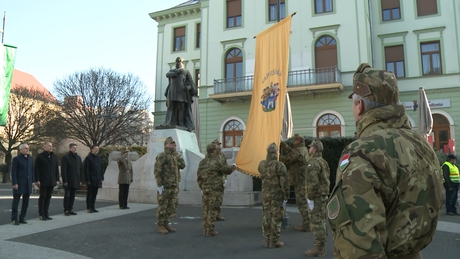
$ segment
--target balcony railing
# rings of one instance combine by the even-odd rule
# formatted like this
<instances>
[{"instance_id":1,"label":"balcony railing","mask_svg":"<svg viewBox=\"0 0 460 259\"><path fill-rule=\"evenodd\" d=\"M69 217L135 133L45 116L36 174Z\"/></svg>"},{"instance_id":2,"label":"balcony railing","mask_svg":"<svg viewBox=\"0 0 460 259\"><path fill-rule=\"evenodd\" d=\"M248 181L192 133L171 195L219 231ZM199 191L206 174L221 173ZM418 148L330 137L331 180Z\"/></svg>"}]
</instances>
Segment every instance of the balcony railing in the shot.
<instances>
[{"instance_id":1,"label":"balcony railing","mask_svg":"<svg viewBox=\"0 0 460 259\"><path fill-rule=\"evenodd\" d=\"M341 73L339 69L335 66L336 67L328 67L311 69L292 71L289 72L288 75L287 87L290 88L314 85L337 83L341 83ZM254 76L253 75L249 76L239 77L234 78L220 79L214 79L214 94L220 94L242 92L252 91L253 87L254 80Z\"/></svg>"}]
</instances>

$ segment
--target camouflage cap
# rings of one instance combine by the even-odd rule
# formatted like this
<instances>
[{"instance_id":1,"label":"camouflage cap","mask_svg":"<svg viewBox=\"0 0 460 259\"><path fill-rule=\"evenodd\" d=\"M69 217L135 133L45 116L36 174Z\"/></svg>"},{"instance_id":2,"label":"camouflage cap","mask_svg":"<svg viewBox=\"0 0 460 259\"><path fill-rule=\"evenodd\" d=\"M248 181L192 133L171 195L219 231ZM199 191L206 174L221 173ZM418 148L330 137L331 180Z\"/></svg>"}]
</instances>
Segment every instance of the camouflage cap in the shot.
<instances>
[{"instance_id":1,"label":"camouflage cap","mask_svg":"<svg viewBox=\"0 0 460 259\"><path fill-rule=\"evenodd\" d=\"M353 77L353 93L349 95L349 99L351 99L353 94L357 94L369 100L383 104L394 104L399 102L399 92L396 77L392 72L384 70L379 70L372 68L368 63L362 63L357 69Z\"/></svg>"},{"instance_id":2,"label":"camouflage cap","mask_svg":"<svg viewBox=\"0 0 460 259\"><path fill-rule=\"evenodd\" d=\"M294 137L294 141L298 140L302 143L303 142L304 143L305 142L304 138L300 135L299 134L295 134Z\"/></svg>"},{"instance_id":3,"label":"camouflage cap","mask_svg":"<svg viewBox=\"0 0 460 259\"><path fill-rule=\"evenodd\" d=\"M278 147L277 147L276 143L272 142L272 143L268 145L267 149L267 153L276 153L278 151Z\"/></svg>"},{"instance_id":4,"label":"camouflage cap","mask_svg":"<svg viewBox=\"0 0 460 259\"><path fill-rule=\"evenodd\" d=\"M216 145L221 145L221 141L220 143L219 139L215 139L212 143Z\"/></svg>"},{"instance_id":5,"label":"camouflage cap","mask_svg":"<svg viewBox=\"0 0 460 259\"><path fill-rule=\"evenodd\" d=\"M172 137L167 137L165 141L164 140L164 145L170 144L171 143L175 143L175 142Z\"/></svg>"},{"instance_id":6,"label":"camouflage cap","mask_svg":"<svg viewBox=\"0 0 460 259\"><path fill-rule=\"evenodd\" d=\"M207 145L206 148L207 153L212 153L215 149L216 151L216 144L215 146L214 142L212 143Z\"/></svg>"},{"instance_id":7,"label":"camouflage cap","mask_svg":"<svg viewBox=\"0 0 460 259\"><path fill-rule=\"evenodd\" d=\"M323 145L321 141L317 138L314 138L309 146L310 147L314 146L316 148L317 152L322 152L323 150Z\"/></svg>"}]
</instances>

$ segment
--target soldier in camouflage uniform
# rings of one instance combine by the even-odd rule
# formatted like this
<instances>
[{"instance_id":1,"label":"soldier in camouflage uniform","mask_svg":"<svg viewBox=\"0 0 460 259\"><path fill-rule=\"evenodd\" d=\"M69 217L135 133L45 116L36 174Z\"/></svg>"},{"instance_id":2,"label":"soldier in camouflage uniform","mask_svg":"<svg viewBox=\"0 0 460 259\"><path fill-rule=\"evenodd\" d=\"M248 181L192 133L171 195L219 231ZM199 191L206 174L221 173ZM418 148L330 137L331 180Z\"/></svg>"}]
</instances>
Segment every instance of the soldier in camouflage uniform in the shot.
<instances>
[{"instance_id":1,"label":"soldier in camouflage uniform","mask_svg":"<svg viewBox=\"0 0 460 259\"><path fill-rule=\"evenodd\" d=\"M286 155L281 155L279 160L285 164L288 169L289 175L289 182L291 186L294 186L296 201L297 206L302 217L302 224L296 227L295 229L305 232L310 231L310 222L308 210L308 205L306 201L305 183L306 171L306 163L309 158L309 154L303 137L295 133L293 144L294 148L292 148L284 142L281 142L280 147L282 148Z\"/></svg>"},{"instance_id":2,"label":"soldier in camouflage uniform","mask_svg":"<svg viewBox=\"0 0 460 259\"><path fill-rule=\"evenodd\" d=\"M230 166L218 156L216 144L207 144L207 153L204 159L199 164L197 172L197 178L198 184L202 192L202 203L203 209L202 220L204 229L203 234L208 237L217 235L218 233L215 229L215 222L217 217L218 209L220 205L220 192L222 185L222 179L224 175L229 175L236 169L235 165Z\"/></svg>"},{"instance_id":3,"label":"soldier in camouflage uniform","mask_svg":"<svg viewBox=\"0 0 460 259\"><path fill-rule=\"evenodd\" d=\"M422 258L420 251L431 242L436 229L442 203L442 179L439 163L435 153L430 145L422 136L411 129L404 106L399 103L399 93L395 75L391 72L373 69L367 64L361 64L354 75L353 80L352 107L353 114L356 122L357 139L344 149L337 171L336 185L327 204L328 218L334 233L334 258Z\"/></svg>"},{"instance_id":4,"label":"soldier in camouflage uniform","mask_svg":"<svg viewBox=\"0 0 460 259\"><path fill-rule=\"evenodd\" d=\"M224 192L227 175L223 175L222 179L222 183L221 186L223 187L216 191L218 191L219 192L218 196L219 202L218 213L216 219L218 221L225 221L225 219L222 215L221 217L221 204L222 206ZM221 142L217 139L216 139L211 143L214 144L216 146L217 150L217 155L221 162L222 163L226 164L226 160L225 156L221 151Z\"/></svg>"},{"instance_id":5,"label":"soldier in camouflage uniform","mask_svg":"<svg viewBox=\"0 0 460 259\"><path fill-rule=\"evenodd\" d=\"M157 213L156 211L158 232L162 234L174 233L176 230L169 226L169 221L176 212L177 211L180 175L180 169L185 168L185 163L180 153L176 152L176 144L172 137L167 137L164 143L164 152L158 154L154 167L154 173L158 188L157 198L158 204Z\"/></svg>"},{"instance_id":6,"label":"soldier in camouflage uniform","mask_svg":"<svg viewBox=\"0 0 460 259\"><path fill-rule=\"evenodd\" d=\"M311 208L309 205L310 227L315 237L314 244L315 248L306 251L305 255L313 257L322 257L326 256L325 244L327 235L326 222L326 204L328 199L330 183L329 179L330 175L330 169L328 163L322 158L323 144L319 139L315 138L310 145L309 152L310 158L307 162L306 187L307 198Z\"/></svg>"},{"instance_id":7,"label":"soldier in camouflage uniform","mask_svg":"<svg viewBox=\"0 0 460 259\"><path fill-rule=\"evenodd\" d=\"M262 230L265 241L265 247L276 248L283 246L283 242L279 241L282 221L284 217L284 213L283 202L285 204L289 196L289 184L286 166L278 160L278 149L275 143L271 143L267 148L267 153L266 160L261 161L258 168L262 181L263 222Z\"/></svg>"}]
</instances>

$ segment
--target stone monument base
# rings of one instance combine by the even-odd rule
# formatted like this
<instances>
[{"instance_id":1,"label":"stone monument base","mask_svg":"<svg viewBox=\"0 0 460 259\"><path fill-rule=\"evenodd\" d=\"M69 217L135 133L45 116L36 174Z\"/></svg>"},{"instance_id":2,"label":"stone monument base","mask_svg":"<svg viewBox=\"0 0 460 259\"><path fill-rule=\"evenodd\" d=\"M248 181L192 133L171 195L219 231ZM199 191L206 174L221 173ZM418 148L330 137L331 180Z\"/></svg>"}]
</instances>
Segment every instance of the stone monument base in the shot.
<instances>
[{"instance_id":1,"label":"stone monument base","mask_svg":"<svg viewBox=\"0 0 460 259\"><path fill-rule=\"evenodd\" d=\"M195 134L187 131L175 128L157 129L153 131L148 147L148 153L139 158L138 154L130 151L129 156L133 165L133 181L130 186L128 202L143 203L157 203L157 185L154 176L154 165L157 155L164 151L164 140L170 136L174 139L177 145L177 151L181 153L185 161L186 165L185 169L180 170L181 178L179 185L179 204L201 205L201 191L198 186L196 172L200 161L204 158L204 154L200 152ZM236 206L253 205L261 203L261 193L252 191L252 177L237 171L227 177L227 182L224 195L223 205ZM120 151L113 151L109 156L109 163L104 176L103 188L99 189L97 198L103 200L118 201L118 169L117 160L121 155ZM225 152L228 164L233 164L237 151L232 149Z\"/></svg>"}]
</instances>

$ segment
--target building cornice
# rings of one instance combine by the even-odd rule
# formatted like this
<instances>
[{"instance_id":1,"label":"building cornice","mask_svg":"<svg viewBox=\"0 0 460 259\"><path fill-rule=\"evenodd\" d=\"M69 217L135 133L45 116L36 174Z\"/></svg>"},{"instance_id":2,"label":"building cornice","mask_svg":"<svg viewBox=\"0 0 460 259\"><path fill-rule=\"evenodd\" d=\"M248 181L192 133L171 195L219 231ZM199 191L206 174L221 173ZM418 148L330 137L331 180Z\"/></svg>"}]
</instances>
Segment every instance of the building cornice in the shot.
<instances>
[{"instance_id":1,"label":"building cornice","mask_svg":"<svg viewBox=\"0 0 460 259\"><path fill-rule=\"evenodd\" d=\"M172 19L194 15L201 13L201 7L200 2L196 4L179 7L176 7L169 9L157 12L150 13L149 16L154 20L158 22L164 21L167 20Z\"/></svg>"}]
</instances>

